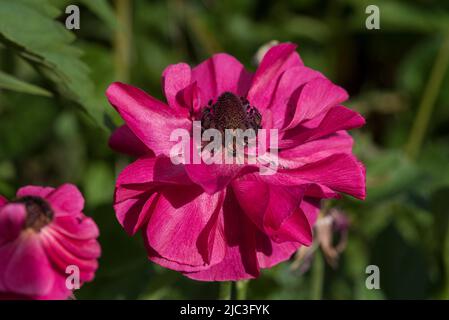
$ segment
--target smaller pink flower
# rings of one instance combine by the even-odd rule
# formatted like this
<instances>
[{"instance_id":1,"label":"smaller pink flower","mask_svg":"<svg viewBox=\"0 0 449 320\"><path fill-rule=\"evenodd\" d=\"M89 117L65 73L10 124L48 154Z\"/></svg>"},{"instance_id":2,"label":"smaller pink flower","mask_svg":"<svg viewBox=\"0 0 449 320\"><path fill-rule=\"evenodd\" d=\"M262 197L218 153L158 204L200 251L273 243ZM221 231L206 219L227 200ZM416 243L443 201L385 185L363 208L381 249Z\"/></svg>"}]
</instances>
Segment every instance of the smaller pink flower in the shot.
<instances>
[{"instance_id":1,"label":"smaller pink flower","mask_svg":"<svg viewBox=\"0 0 449 320\"><path fill-rule=\"evenodd\" d=\"M99 232L95 222L83 214L84 200L82 195L75 185L65 184L57 188L32 186L26 186L19 189L14 200L9 201L0 195L0 299L66 299L73 293L66 283L67 277L76 273L66 273L67 267L79 270L79 284L91 281L98 266L97 260L102 252L97 239Z\"/></svg>"}]
</instances>

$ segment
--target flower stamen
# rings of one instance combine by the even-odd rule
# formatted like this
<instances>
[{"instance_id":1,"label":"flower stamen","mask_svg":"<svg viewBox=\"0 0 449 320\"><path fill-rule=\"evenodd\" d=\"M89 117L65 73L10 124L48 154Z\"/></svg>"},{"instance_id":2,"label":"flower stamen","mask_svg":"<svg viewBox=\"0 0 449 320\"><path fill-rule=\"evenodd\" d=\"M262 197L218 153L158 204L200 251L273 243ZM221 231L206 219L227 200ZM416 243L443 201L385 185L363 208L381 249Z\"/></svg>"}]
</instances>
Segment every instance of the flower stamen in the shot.
<instances>
[{"instance_id":1,"label":"flower stamen","mask_svg":"<svg viewBox=\"0 0 449 320\"><path fill-rule=\"evenodd\" d=\"M25 205L27 214L25 221L25 229L30 228L37 232L38 232L52 221L54 216L54 212L48 203L43 199L39 197L33 196L25 196L18 199L14 202L18 203L22 203Z\"/></svg>"},{"instance_id":2,"label":"flower stamen","mask_svg":"<svg viewBox=\"0 0 449 320\"><path fill-rule=\"evenodd\" d=\"M252 129L256 131L261 128L261 123L262 117L256 107L250 105L247 99L243 97L238 97L234 94L230 92L223 92L218 98L216 103L214 105L210 100L208 106L203 109L201 120L202 127L202 131L212 128L219 130L223 135L226 129L237 130L235 129L240 129L244 131L248 129Z\"/></svg>"}]
</instances>

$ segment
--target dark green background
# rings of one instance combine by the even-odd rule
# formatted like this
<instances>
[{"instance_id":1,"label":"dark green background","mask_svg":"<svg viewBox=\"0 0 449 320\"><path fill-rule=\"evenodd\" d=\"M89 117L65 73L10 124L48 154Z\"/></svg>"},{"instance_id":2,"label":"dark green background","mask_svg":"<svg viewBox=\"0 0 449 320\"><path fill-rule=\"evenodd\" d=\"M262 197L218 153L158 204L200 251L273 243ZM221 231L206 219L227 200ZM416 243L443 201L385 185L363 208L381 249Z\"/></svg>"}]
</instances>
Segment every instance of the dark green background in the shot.
<instances>
[{"instance_id":1,"label":"dark green background","mask_svg":"<svg viewBox=\"0 0 449 320\"><path fill-rule=\"evenodd\" d=\"M349 244L336 269L326 266L322 271L316 263L306 274L290 270L290 261L263 272L261 277L249 284L248 298L299 299L317 298L338 299L449 298L449 237L448 233L449 165L449 79L445 64L448 57L449 3L441 0L384 1L343 0L265 1L215 0L192 1L114 1L0 0L0 193L11 198L18 187L28 184L55 185L71 182L80 186L86 198L86 214L92 216L100 226L103 252L96 278L76 293L77 298L131 298L150 299L179 298L218 298L219 284L195 282L148 262L140 236L129 238L116 221L111 205L115 177L130 159L112 152L106 145L110 130L122 121L107 103L104 94L107 85L117 79L140 87L161 99L160 74L168 64L184 61L195 64L217 52L224 51L233 55L254 71L252 57L260 46L272 39L295 42L306 65L317 69L350 92L351 97L347 105L362 113L368 119L365 127L352 133L356 142L355 152L367 167L368 198L363 202L347 198L330 204L346 212L351 221ZM81 8L81 29L70 32L64 28L65 6L76 3ZM365 267L370 264L379 265L381 290L366 290L365 285ZM365 30L365 7L375 3L380 9L380 30ZM422 145L411 133L415 122L420 119L419 108L431 111L430 123L421 125L424 132ZM407 144L412 145L418 152L405 152ZM438 71L444 78L438 87ZM426 93L437 100L423 99ZM320 277L324 277L322 291L319 282Z\"/></svg>"}]
</instances>

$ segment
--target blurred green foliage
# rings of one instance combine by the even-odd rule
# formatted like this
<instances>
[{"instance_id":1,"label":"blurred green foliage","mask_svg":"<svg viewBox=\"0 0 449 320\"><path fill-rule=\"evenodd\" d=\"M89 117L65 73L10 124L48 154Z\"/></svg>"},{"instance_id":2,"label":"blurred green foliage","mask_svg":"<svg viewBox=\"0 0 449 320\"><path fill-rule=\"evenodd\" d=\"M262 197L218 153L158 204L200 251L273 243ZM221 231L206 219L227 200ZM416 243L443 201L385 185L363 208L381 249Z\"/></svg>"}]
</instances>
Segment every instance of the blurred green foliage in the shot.
<instances>
[{"instance_id":1,"label":"blurred green foliage","mask_svg":"<svg viewBox=\"0 0 449 320\"><path fill-rule=\"evenodd\" d=\"M436 0L391 1L339 0L256 0L150 1L0 0L0 193L11 198L19 186L27 184L58 185L67 181L78 184L86 197L86 214L94 217L100 228L103 253L95 281L86 285L75 295L79 298L139 298L143 299L218 298L219 285L190 281L179 274L148 263L140 237L129 238L116 221L111 205L115 176L131 159L112 153L107 146L109 131L121 121L105 99L104 92L110 82L123 79L161 98L160 74L168 64L184 61L195 64L215 52L224 51L235 56L253 71L252 56L260 46L273 39L298 43L305 64L321 71L352 94L348 106L361 112L367 119L367 126L353 133L356 153L367 166L368 199L363 202L346 198L329 205L338 207L349 215L351 222L348 246L335 269L323 264L321 255L316 256L311 269L305 273L292 270L290 261L263 272L262 277L249 283L248 298L303 299L320 297L334 299L449 298L449 82L449 74L445 73L419 155L412 160L404 153L423 93L443 39L449 33L449 2ZM64 28L65 6L76 3L81 9L81 29L71 32ZM370 4L379 5L381 17L381 30L365 29L365 7ZM365 269L368 264L377 264L381 272L381 290L367 290ZM316 290L316 270L324 276L323 286Z\"/></svg>"}]
</instances>

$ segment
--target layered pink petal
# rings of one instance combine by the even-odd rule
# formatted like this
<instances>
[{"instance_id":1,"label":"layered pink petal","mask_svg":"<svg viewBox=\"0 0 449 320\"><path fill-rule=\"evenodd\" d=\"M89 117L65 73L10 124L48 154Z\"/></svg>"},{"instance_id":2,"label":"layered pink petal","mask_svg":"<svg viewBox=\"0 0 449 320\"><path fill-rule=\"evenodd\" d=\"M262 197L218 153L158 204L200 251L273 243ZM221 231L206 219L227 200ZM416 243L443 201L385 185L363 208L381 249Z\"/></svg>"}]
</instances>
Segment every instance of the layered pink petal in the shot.
<instances>
[{"instance_id":1,"label":"layered pink petal","mask_svg":"<svg viewBox=\"0 0 449 320\"><path fill-rule=\"evenodd\" d=\"M84 199L79 189L75 185L71 184L64 184L59 187L47 195L46 199L51 205L54 211L56 216L61 215L77 215L83 210L84 206Z\"/></svg>"},{"instance_id":2,"label":"layered pink petal","mask_svg":"<svg viewBox=\"0 0 449 320\"><path fill-rule=\"evenodd\" d=\"M347 130L357 128L363 126L365 122L364 118L358 113L352 110L342 106L331 107L327 113L323 114L323 118L317 118L298 126L291 130L289 130L283 135L279 144L279 148L283 149L287 148L291 148L303 143L324 137L341 130Z\"/></svg>"},{"instance_id":3,"label":"layered pink petal","mask_svg":"<svg viewBox=\"0 0 449 320\"><path fill-rule=\"evenodd\" d=\"M364 199L366 195L365 176L365 170L362 164L351 154L335 154L316 162L307 164L301 167L291 170L280 170L276 177L267 176L267 179L276 180L276 183L285 182L285 184L298 184L311 183L326 187L332 190L348 194L360 199ZM324 188L320 191L327 191ZM325 195L320 194L321 198Z\"/></svg>"},{"instance_id":4,"label":"layered pink petal","mask_svg":"<svg viewBox=\"0 0 449 320\"><path fill-rule=\"evenodd\" d=\"M118 221L129 235L133 235L144 226L145 226L149 219L150 215L158 201L158 193L148 194L148 195L135 198L130 198L123 201L115 204L114 207Z\"/></svg>"},{"instance_id":5,"label":"layered pink petal","mask_svg":"<svg viewBox=\"0 0 449 320\"><path fill-rule=\"evenodd\" d=\"M142 196L143 198L146 192L148 197L154 190L154 185L151 183L143 183L141 184L136 184L120 185L116 186L114 197L114 204L118 204L129 199L136 199ZM142 204L143 206L143 201Z\"/></svg>"},{"instance_id":6,"label":"layered pink petal","mask_svg":"<svg viewBox=\"0 0 449 320\"><path fill-rule=\"evenodd\" d=\"M97 226L92 219L80 214L81 215L75 216L56 216L53 221L51 227L53 230L68 238L80 240L87 240L99 237L99 231Z\"/></svg>"},{"instance_id":7,"label":"layered pink petal","mask_svg":"<svg viewBox=\"0 0 449 320\"><path fill-rule=\"evenodd\" d=\"M277 85L280 77L286 70L303 65L303 64L296 50L296 45L289 43L284 43L273 47L265 54L255 74L248 94L248 98L252 105L254 105L262 111L269 107L273 100Z\"/></svg>"},{"instance_id":8,"label":"layered pink petal","mask_svg":"<svg viewBox=\"0 0 449 320\"><path fill-rule=\"evenodd\" d=\"M328 199L329 198L340 198L340 195L335 191L325 185L309 181L303 179L297 174L290 174L296 172L293 170L279 170L276 174L272 175L261 176L261 180L262 180L271 185L274 185L286 187L292 187L304 185L307 185L307 189L305 191L305 196Z\"/></svg>"},{"instance_id":9,"label":"layered pink petal","mask_svg":"<svg viewBox=\"0 0 449 320\"><path fill-rule=\"evenodd\" d=\"M42 247L40 240L39 235L32 232L23 233L23 234L14 241L0 247L0 273L5 291L30 296L36 296L48 294L53 286L55 279L53 270Z\"/></svg>"},{"instance_id":10,"label":"layered pink petal","mask_svg":"<svg viewBox=\"0 0 449 320\"><path fill-rule=\"evenodd\" d=\"M251 82L252 74L246 71L243 65L236 58L224 53L214 54L210 59L208 59L192 69L192 82L196 81L201 93L201 101L206 104L210 100L215 100L224 92L228 91L240 96L246 96Z\"/></svg>"},{"instance_id":11,"label":"layered pink petal","mask_svg":"<svg viewBox=\"0 0 449 320\"><path fill-rule=\"evenodd\" d=\"M171 147L175 146L175 142L169 140L172 132L177 129L183 129L190 133L191 125L190 120L183 115L176 114L175 110L145 93L145 92L137 88L121 83L113 83L107 90L107 96L111 104L116 108L131 130L143 143L157 155L162 154L169 155Z\"/></svg>"},{"instance_id":12,"label":"layered pink petal","mask_svg":"<svg viewBox=\"0 0 449 320\"><path fill-rule=\"evenodd\" d=\"M288 259L297 251L301 244L297 242L289 242L277 243L270 239L271 238L262 232L257 231L256 235L257 253L257 257L260 268L270 268L275 265Z\"/></svg>"},{"instance_id":13,"label":"layered pink petal","mask_svg":"<svg viewBox=\"0 0 449 320\"><path fill-rule=\"evenodd\" d=\"M283 128L288 125L290 120L296 112L297 108L296 104L300 93L304 90L303 85L310 83L314 79L324 79L323 75L317 71L311 69L304 66L298 66L286 70L281 76L279 80L279 83L274 94L274 97L270 107L273 117L273 128Z\"/></svg>"},{"instance_id":14,"label":"layered pink petal","mask_svg":"<svg viewBox=\"0 0 449 320\"><path fill-rule=\"evenodd\" d=\"M147 252L149 260L160 265L160 266L181 272L185 273L202 271L210 268L211 266L210 264L196 265L192 265L184 264L169 260L165 258L160 255L149 245L148 240L147 234L144 232L143 234L144 242Z\"/></svg>"},{"instance_id":15,"label":"layered pink petal","mask_svg":"<svg viewBox=\"0 0 449 320\"><path fill-rule=\"evenodd\" d=\"M11 203L5 205L0 208L0 246L5 243L13 240L17 238L21 231L24 226L26 217L26 210L24 204L15 203Z\"/></svg>"},{"instance_id":16,"label":"layered pink petal","mask_svg":"<svg viewBox=\"0 0 449 320\"><path fill-rule=\"evenodd\" d=\"M287 242L297 242L306 246L309 246L312 242L312 227L309 223L307 218L300 208L296 210L288 216L284 218L278 228L273 228L269 223L265 223L269 226L266 228L266 232L270 235L270 237L273 241L280 243Z\"/></svg>"},{"instance_id":17,"label":"layered pink petal","mask_svg":"<svg viewBox=\"0 0 449 320\"><path fill-rule=\"evenodd\" d=\"M274 185L270 185L259 179L255 176L247 175L247 176L234 182L233 187L239 203L243 210L259 229L277 242L292 241L307 245L311 243L312 237L311 227L307 218L300 208L300 204L308 186L309 185L305 184L293 187L286 187Z\"/></svg>"},{"instance_id":18,"label":"layered pink petal","mask_svg":"<svg viewBox=\"0 0 449 320\"><path fill-rule=\"evenodd\" d=\"M44 198L46 198L48 194L49 194L56 189L50 187L30 186L24 186L26 187L22 187L17 191L16 195L18 199L19 198L26 196L34 196Z\"/></svg>"},{"instance_id":19,"label":"layered pink petal","mask_svg":"<svg viewBox=\"0 0 449 320\"><path fill-rule=\"evenodd\" d=\"M129 234L134 234L148 222L152 208L158 200L157 187L172 185L182 186L185 185L194 185L186 173L183 165L174 165L169 158L161 157L145 157L137 160L124 169L117 179L117 187L115 193L115 201L114 208L116 212L117 219Z\"/></svg>"},{"instance_id":20,"label":"layered pink petal","mask_svg":"<svg viewBox=\"0 0 449 320\"><path fill-rule=\"evenodd\" d=\"M201 98L203 95L201 89L198 87L197 82L193 82L183 89L177 93L177 100L179 104L185 107L190 110L191 114L199 118L199 113L201 109L208 101L202 101Z\"/></svg>"},{"instance_id":21,"label":"layered pink petal","mask_svg":"<svg viewBox=\"0 0 449 320\"><path fill-rule=\"evenodd\" d=\"M188 86L191 82L191 70L190 66L185 63L180 63L178 64L170 65L163 71L162 78L162 83L164 91L165 96L167 100L169 106L176 110L177 114L183 114L187 117L189 112L183 105L179 103L177 99L177 95L180 91Z\"/></svg>"},{"instance_id":22,"label":"layered pink petal","mask_svg":"<svg viewBox=\"0 0 449 320\"><path fill-rule=\"evenodd\" d=\"M67 288L66 285L66 279L68 275L64 273L64 274L58 273L60 272L55 272L54 275L55 280L53 281L53 285L52 287L48 293L44 295L35 296L31 297L30 298L34 300L66 300L72 295L72 291Z\"/></svg>"},{"instance_id":23,"label":"layered pink petal","mask_svg":"<svg viewBox=\"0 0 449 320\"><path fill-rule=\"evenodd\" d=\"M204 191L209 194L213 194L218 191L223 189L236 177L241 174L257 170L257 167L253 166L247 166L235 164L186 164L185 170L191 180L202 187Z\"/></svg>"},{"instance_id":24,"label":"layered pink petal","mask_svg":"<svg viewBox=\"0 0 449 320\"><path fill-rule=\"evenodd\" d=\"M148 183L161 184L177 184L184 185L192 183L187 174L183 165L174 165L168 157L142 157L126 167L120 174L117 180L117 185L127 185Z\"/></svg>"},{"instance_id":25,"label":"layered pink petal","mask_svg":"<svg viewBox=\"0 0 449 320\"><path fill-rule=\"evenodd\" d=\"M45 230L46 235L50 236L54 241L58 241L58 243L64 247L64 249L71 253L73 255L82 259L87 260L96 259L100 257L101 253L101 248L96 238L93 238L85 240L81 240L67 237L59 232L55 232L51 227Z\"/></svg>"},{"instance_id":26,"label":"layered pink petal","mask_svg":"<svg viewBox=\"0 0 449 320\"><path fill-rule=\"evenodd\" d=\"M93 273L95 272L98 267L97 256L91 259L85 259L81 257L74 254L65 248L63 244L65 242L69 242L71 239L62 239L61 242L51 235L51 233L47 233L41 237L42 245L48 257L52 263L57 269L60 274L65 274L67 267L71 266L75 266L79 268L80 272L80 280L84 282L85 281L90 281Z\"/></svg>"},{"instance_id":27,"label":"layered pink petal","mask_svg":"<svg viewBox=\"0 0 449 320\"><path fill-rule=\"evenodd\" d=\"M291 120L286 129L293 128L297 126L300 123L307 120L312 119L318 115L325 112L331 108L338 105L348 99L348 93L342 88L333 84L332 82L324 78L317 78L310 81L304 85L299 94L296 104L295 111Z\"/></svg>"},{"instance_id":28,"label":"layered pink petal","mask_svg":"<svg viewBox=\"0 0 449 320\"><path fill-rule=\"evenodd\" d=\"M214 265L207 269L198 272L184 273L190 278L202 281L233 281L254 278L259 275L259 267L256 254L256 242L255 233L257 229L242 211L231 189L228 190L225 201L223 205L223 224L224 236L226 244L226 252L224 257L220 263Z\"/></svg>"},{"instance_id":29,"label":"layered pink petal","mask_svg":"<svg viewBox=\"0 0 449 320\"><path fill-rule=\"evenodd\" d=\"M292 148L281 150L278 155L279 164L282 168L293 169L309 163L316 162L333 154L340 153L346 153L350 154L352 152L353 140L351 136L345 131L339 131L335 133L324 137L317 140L313 140L296 146Z\"/></svg>"},{"instance_id":30,"label":"layered pink petal","mask_svg":"<svg viewBox=\"0 0 449 320\"><path fill-rule=\"evenodd\" d=\"M65 284L66 276L68 275L56 273L54 275L55 280L53 282L52 288L46 294L42 295L36 295L32 296L14 293L15 292L0 292L0 300L66 300L72 293L72 291L68 289Z\"/></svg>"},{"instance_id":31,"label":"layered pink petal","mask_svg":"<svg viewBox=\"0 0 449 320\"><path fill-rule=\"evenodd\" d=\"M319 203L314 200L312 202L307 198L303 198L297 210L283 220L278 228L269 230L272 226L268 224L269 233L274 241L279 243L288 242L297 242L307 246L312 243L312 229L314 222L315 222L319 212Z\"/></svg>"},{"instance_id":32,"label":"layered pink petal","mask_svg":"<svg viewBox=\"0 0 449 320\"><path fill-rule=\"evenodd\" d=\"M306 217L310 225L313 226L317 220L320 211L321 205L321 199L318 197L314 197L308 196L307 192L300 205L300 208Z\"/></svg>"},{"instance_id":33,"label":"layered pink petal","mask_svg":"<svg viewBox=\"0 0 449 320\"><path fill-rule=\"evenodd\" d=\"M206 264L215 264L223 259L225 249L222 232L217 231L217 220L220 213L225 193L217 193L211 197L197 188L177 188L164 189L159 196L157 204L152 211L146 232L149 245L163 258L180 264L194 266L202 266Z\"/></svg>"},{"instance_id":34,"label":"layered pink petal","mask_svg":"<svg viewBox=\"0 0 449 320\"><path fill-rule=\"evenodd\" d=\"M118 152L136 157L147 155L152 155L153 153L129 128L127 125L122 125L113 132L110 137L108 143L110 147L114 150Z\"/></svg>"},{"instance_id":35,"label":"layered pink petal","mask_svg":"<svg viewBox=\"0 0 449 320\"><path fill-rule=\"evenodd\" d=\"M298 242L290 242L288 241L279 243L274 241L260 231L256 234L257 244L257 255L260 267L263 268L269 268L277 264L290 258L302 244ZM314 225L318 216L320 208L318 200L305 197L301 203L300 207L310 226Z\"/></svg>"}]
</instances>

